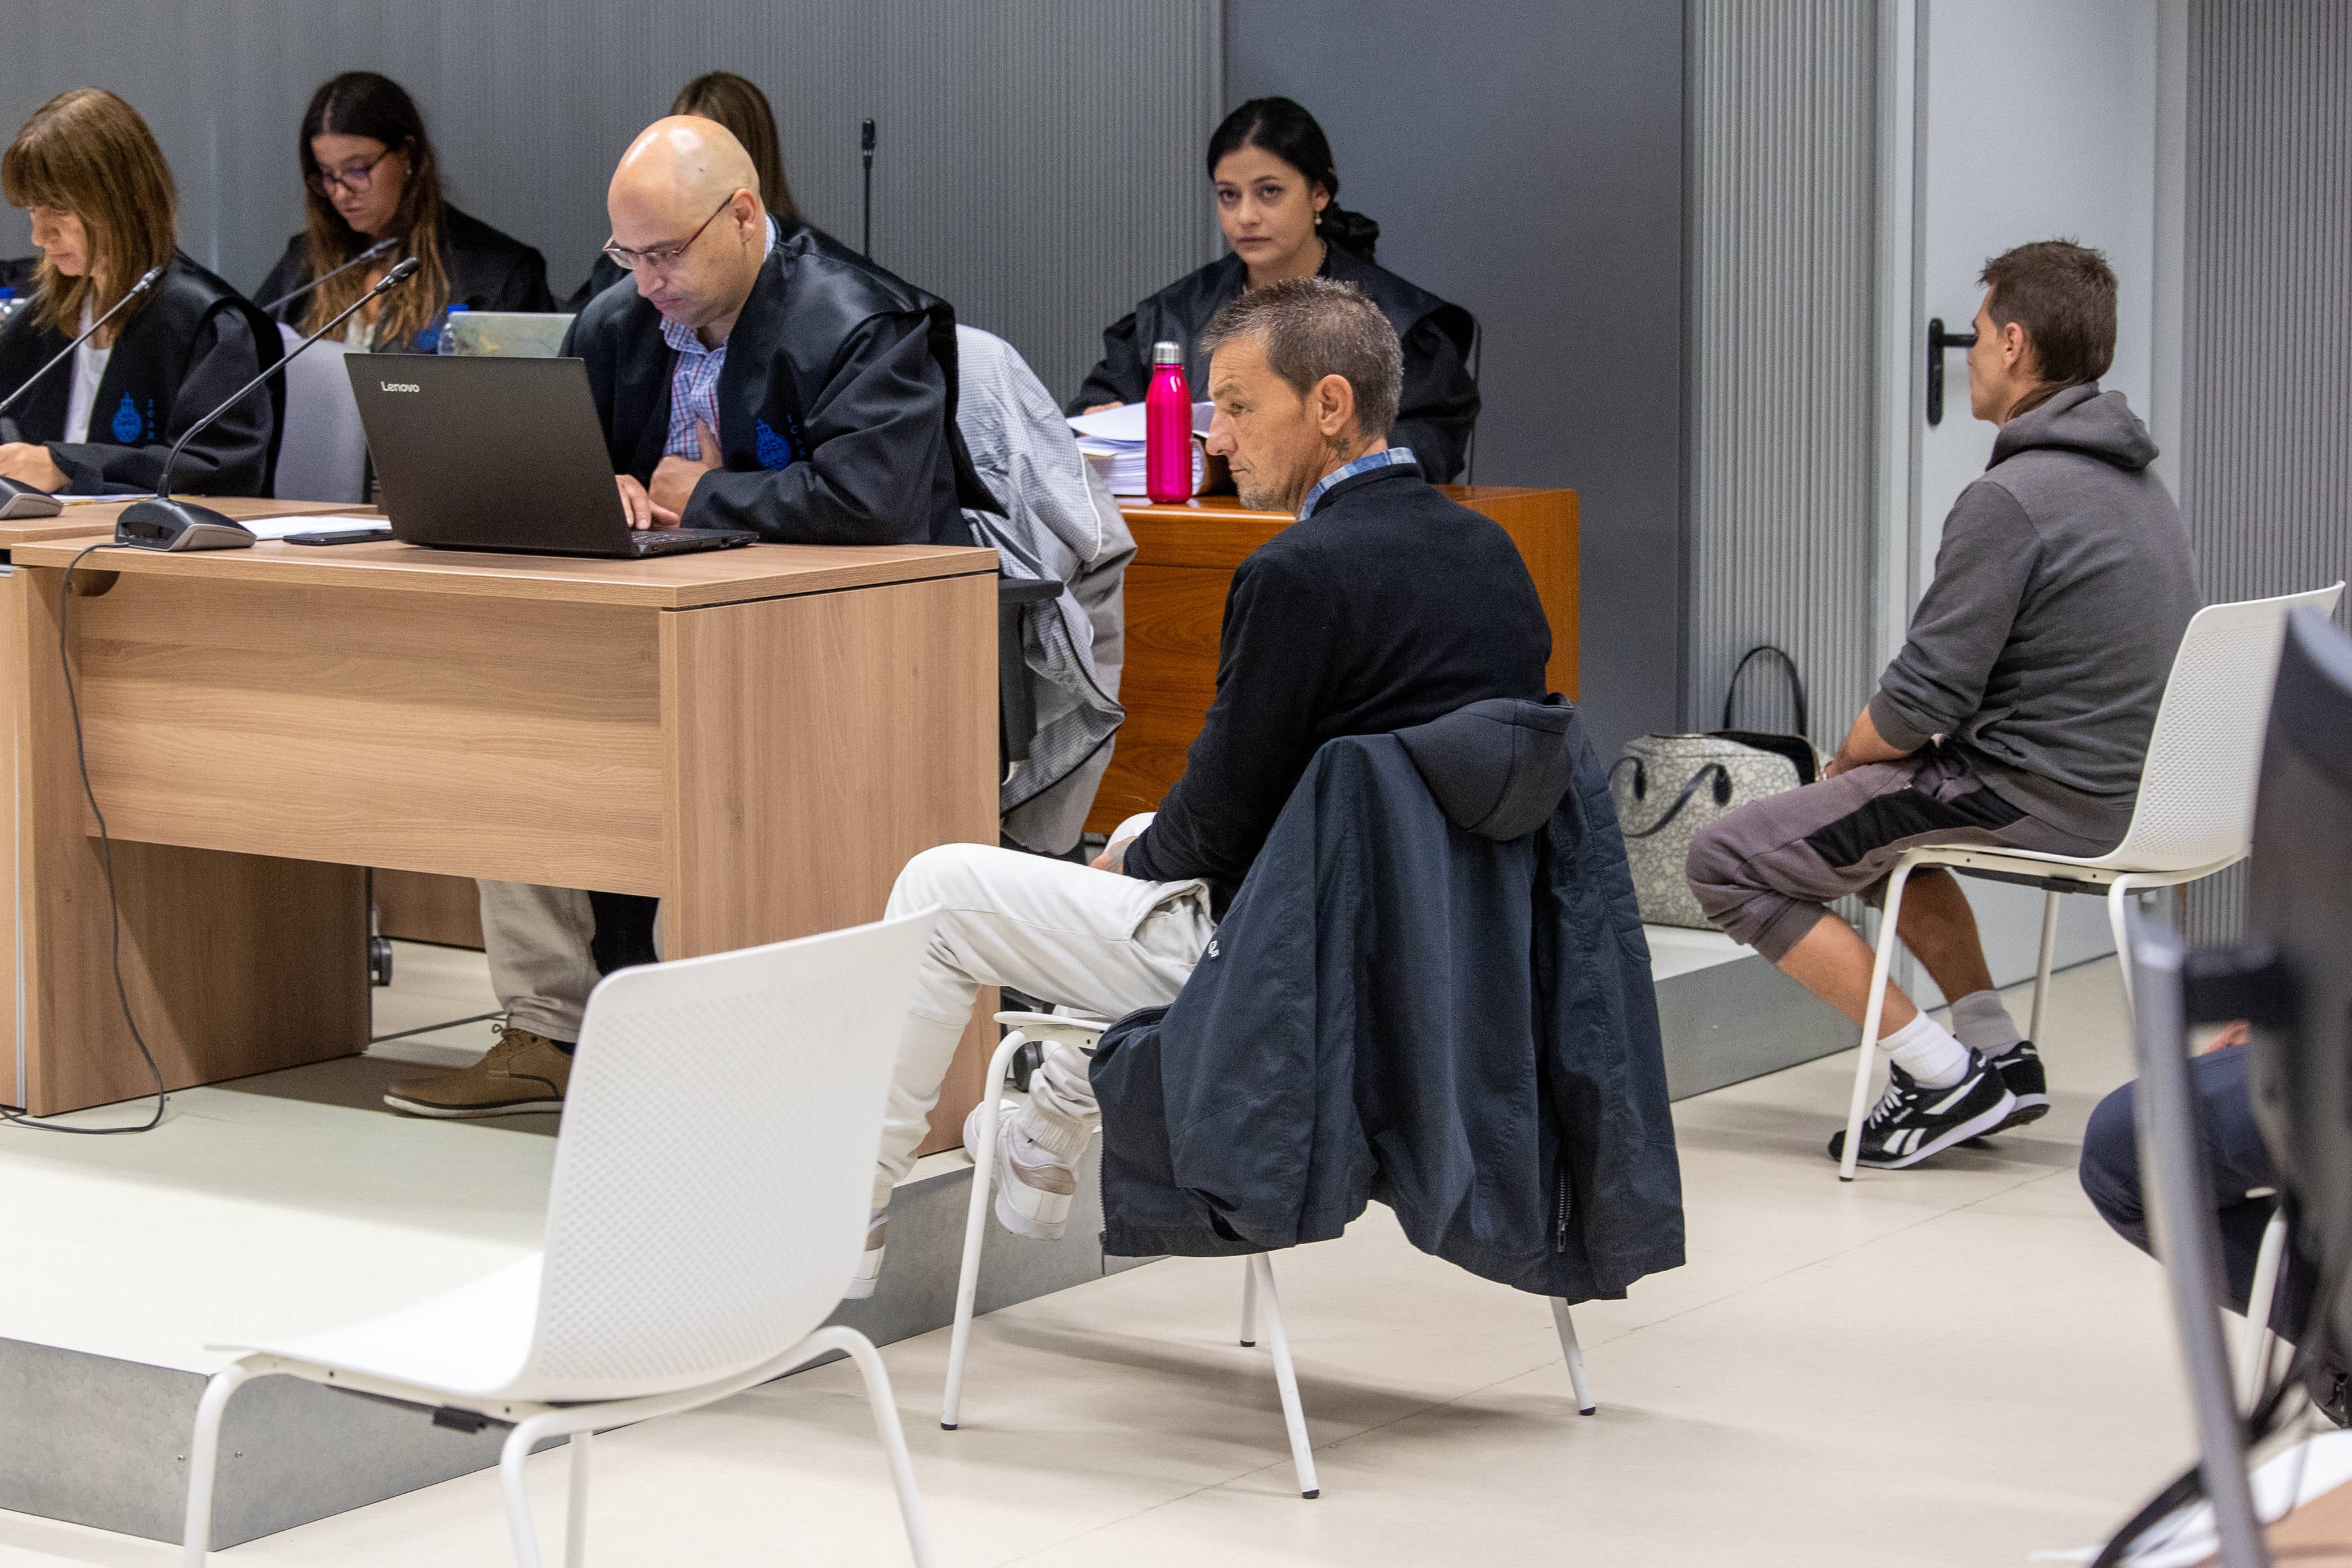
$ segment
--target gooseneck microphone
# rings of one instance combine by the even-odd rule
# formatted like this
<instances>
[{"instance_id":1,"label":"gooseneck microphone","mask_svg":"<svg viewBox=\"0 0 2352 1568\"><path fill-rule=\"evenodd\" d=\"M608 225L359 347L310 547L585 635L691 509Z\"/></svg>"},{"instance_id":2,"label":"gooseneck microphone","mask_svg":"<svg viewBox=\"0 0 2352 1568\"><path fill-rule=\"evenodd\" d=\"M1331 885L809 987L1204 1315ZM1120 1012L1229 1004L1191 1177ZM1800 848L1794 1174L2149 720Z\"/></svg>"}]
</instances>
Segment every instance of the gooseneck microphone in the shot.
<instances>
[{"instance_id":1,"label":"gooseneck microphone","mask_svg":"<svg viewBox=\"0 0 2352 1568\"><path fill-rule=\"evenodd\" d=\"M350 260L259 308L266 314L273 314L280 308L312 292L335 277L376 259L399 246L398 237L386 237L376 241Z\"/></svg>"},{"instance_id":2,"label":"gooseneck microphone","mask_svg":"<svg viewBox=\"0 0 2352 1568\"><path fill-rule=\"evenodd\" d=\"M251 547L257 540L249 530L217 510L171 497L171 479L175 464L190 442L258 386L361 308L412 278L421 264L412 257L395 265L378 283L198 421L178 439L167 456L154 498L131 503L117 517L116 544L163 551L190 551Z\"/></svg>"},{"instance_id":3,"label":"gooseneck microphone","mask_svg":"<svg viewBox=\"0 0 2352 1568\"><path fill-rule=\"evenodd\" d=\"M861 140L864 182L861 252L871 260L872 185L874 159L877 142L877 123L873 118L867 118L862 121Z\"/></svg>"},{"instance_id":4,"label":"gooseneck microphone","mask_svg":"<svg viewBox=\"0 0 2352 1568\"><path fill-rule=\"evenodd\" d=\"M69 357L129 304L152 288L164 275L167 266L160 265L149 269L111 306L61 351L0 401L0 415L15 405L37 382ZM18 482L0 477L0 521L58 515L63 505L56 496Z\"/></svg>"}]
</instances>

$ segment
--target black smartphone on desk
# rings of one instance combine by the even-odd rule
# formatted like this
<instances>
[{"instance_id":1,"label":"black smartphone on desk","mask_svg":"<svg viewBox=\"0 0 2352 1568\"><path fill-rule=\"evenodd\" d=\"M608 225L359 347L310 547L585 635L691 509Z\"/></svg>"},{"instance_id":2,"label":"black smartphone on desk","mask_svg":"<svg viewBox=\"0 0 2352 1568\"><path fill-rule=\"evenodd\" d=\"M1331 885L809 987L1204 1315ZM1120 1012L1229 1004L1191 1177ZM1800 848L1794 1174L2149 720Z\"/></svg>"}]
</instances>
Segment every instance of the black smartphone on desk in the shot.
<instances>
[{"instance_id":1,"label":"black smartphone on desk","mask_svg":"<svg viewBox=\"0 0 2352 1568\"><path fill-rule=\"evenodd\" d=\"M389 541L394 537L392 530L387 526L379 525L341 531L318 531L289 534L285 538L286 542L303 545L322 546Z\"/></svg>"}]
</instances>

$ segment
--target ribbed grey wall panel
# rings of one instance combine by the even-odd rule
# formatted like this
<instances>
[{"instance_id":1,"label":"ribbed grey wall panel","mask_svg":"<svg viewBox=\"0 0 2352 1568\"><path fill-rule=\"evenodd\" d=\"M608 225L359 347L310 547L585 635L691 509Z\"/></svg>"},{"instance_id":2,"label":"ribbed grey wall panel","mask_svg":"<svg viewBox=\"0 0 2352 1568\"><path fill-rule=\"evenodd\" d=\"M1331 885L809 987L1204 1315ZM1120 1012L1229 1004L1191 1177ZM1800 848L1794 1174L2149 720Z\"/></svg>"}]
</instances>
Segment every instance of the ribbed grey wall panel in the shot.
<instances>
[{"instance_id":1,"label":"ribbed grey wall panel","mask_svg":"<svg viewBox=\"0 0 2352 1568\"><path fill-rule=\"evenodd\" d=\"M1815 742L1833 748L1876 674L1873 659L1873 360L1876 28L1874 0L1693 0L1690 8L1690 417L1688 722L1714 727L1727 679L1743 651L1761 642L1781 645L1796 658L1811 690ZM1751 728L1793 725L1777 675L1754 672L1738 721Z\"/></svg>"},{"instance_id":2,"label":"ribbed grey wall panel","mask_svg":"<svg viewBox=\"0 0 2352 1568\"><path fill-rule=\"evenodd\" d=\"M654 7L612 0L13 0L0 57L0 137L57 89L87 83L118 90L148 117L173 163L183 195L183 245L242 288L255 287L301 217L294 151L300 111L318 82L345 68L378 68L419 98L457 204L544 251L559 295L577 284L606 235L602 195L618 153L693 74L725 68L757 80L775 102L793 194L813 219L855 245L860 214L859 120L878 120L874 250L879 262L955 302L961 318L1009 337L1058 394L1071 391L1099 353L1099 331L1144 295L1213 256L1214 226L1198 159L1220 110L1220 11L1215 0L691 0ZM29 250L23 215L0 211L0 256Z\"/></svg>"},{"instance_id":3,"label":"ribbed grey wall panel","mask_svg":"<svg viewBox=\"0 0 2352 1568\"><path fill-rule=\"evenodd\" d=\"M2308 589L2352 575L2352 8L2336 0L2200 0L2191 8L2187 179L2182 500L2210 602L2237 600ZM2192 941L2221 942L2235 933L2242 910L2243 877L2237 873L2190 890L2186 919Z\"/></svg>"}]
</instances>

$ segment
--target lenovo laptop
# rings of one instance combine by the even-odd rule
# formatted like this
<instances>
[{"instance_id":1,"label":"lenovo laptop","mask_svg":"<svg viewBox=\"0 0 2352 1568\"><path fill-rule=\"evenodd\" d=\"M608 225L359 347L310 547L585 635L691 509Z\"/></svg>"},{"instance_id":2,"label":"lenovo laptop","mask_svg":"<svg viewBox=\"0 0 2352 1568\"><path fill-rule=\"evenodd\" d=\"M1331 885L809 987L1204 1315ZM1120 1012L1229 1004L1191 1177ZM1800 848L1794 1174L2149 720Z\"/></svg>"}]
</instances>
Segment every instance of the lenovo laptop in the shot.
<instances>
[{"instance_id":1,"label":"lenovo laptop","mask_svg":"<svg viewBox=\"0 0 2352 1568\"><path fill-rule=\"evenodd\" d=\"M637 531L628 528L583 360L352 354L344 357L380 485L380 501L396 540L440 548L619 558L637 558L751 544L758 535L735 530L666 529Z\"/></svg>"}]
</instances>

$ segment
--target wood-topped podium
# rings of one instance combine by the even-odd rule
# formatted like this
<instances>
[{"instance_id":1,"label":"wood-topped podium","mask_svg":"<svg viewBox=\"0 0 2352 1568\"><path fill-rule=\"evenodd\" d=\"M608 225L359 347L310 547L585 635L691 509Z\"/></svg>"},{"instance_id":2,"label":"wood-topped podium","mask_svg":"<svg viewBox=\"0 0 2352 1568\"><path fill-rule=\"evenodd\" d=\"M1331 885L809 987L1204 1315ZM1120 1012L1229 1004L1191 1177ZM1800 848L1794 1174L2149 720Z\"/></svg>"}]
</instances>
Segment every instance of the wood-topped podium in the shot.
<instances>
[{"instance_id":1,"label":"wood-topped podium","mask_svg":"<svg viewBox=\"0 0 2352 1568\"><path fill-rule=\"evenodd\" d=\"M1213 697L1223 605L1234 572L1246 556L1295 521L1288 513L1250 510L1227 495L1162 506L1129 498L1121 509L1138 546L1125 582L1126 653L1118 697L1128 713L1087 826L1089 832L1107 834L1130 814L1152 810L1183 771L1185 756ZM1553 631L1553 652L1547 673L1552 689L1573 699L1578 691L1578 496L1573 490L1489 486L1445 486L1442 492L1496 521L1510 534L1528 564Z\"/></svg>"}]
</instances>

